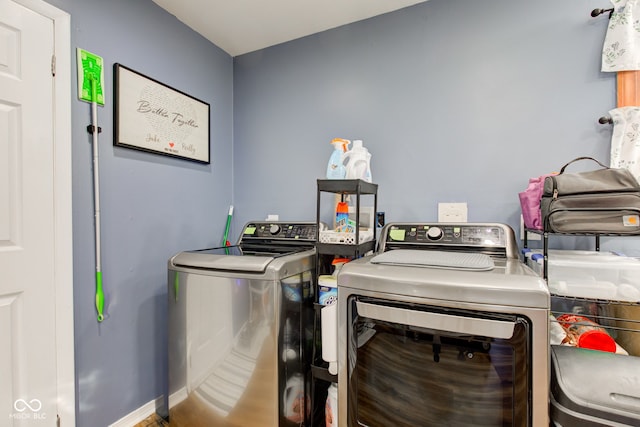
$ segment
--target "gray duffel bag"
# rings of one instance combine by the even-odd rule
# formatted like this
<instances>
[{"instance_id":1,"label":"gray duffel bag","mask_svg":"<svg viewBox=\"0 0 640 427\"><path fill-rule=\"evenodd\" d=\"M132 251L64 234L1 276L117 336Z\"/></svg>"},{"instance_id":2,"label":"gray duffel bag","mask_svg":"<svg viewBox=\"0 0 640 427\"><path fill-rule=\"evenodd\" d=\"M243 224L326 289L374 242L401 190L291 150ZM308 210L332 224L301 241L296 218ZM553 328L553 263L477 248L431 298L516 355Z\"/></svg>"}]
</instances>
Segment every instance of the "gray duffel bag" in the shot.
<instances>
[{"instance_id":1,"label":"gray duffel bag","mask_svg":"<svg viewBox=\"0 0 640 427\"><path fill-rule=\"evenodd\" d=\"M541 213L545 231L560 233L617 234L629 235L640 234L640 186L634 176L627 169L609 168L591 157L579 157L562 166L559 174L546 177L541 202ZM568 165L580 160L592 160L602 167L602 169L576 173L564 173Z\"/></svg>"}]
</instances>

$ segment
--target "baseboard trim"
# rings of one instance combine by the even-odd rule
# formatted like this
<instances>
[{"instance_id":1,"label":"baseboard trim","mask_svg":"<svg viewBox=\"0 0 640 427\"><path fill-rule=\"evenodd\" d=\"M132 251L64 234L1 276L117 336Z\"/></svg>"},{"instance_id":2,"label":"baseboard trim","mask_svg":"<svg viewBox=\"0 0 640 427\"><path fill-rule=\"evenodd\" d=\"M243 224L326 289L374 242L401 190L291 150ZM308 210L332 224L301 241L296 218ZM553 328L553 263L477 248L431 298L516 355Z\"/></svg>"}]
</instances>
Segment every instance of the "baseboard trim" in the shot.
<instances>
[{"instance_id":1,"label":"baseboard trim","mask_svg":"<svg viewBox=\"0 0 640 427\"><path fill-rule=\"evenodd\" d=\"M162 403L162 398L157 399L149 402L125 416L109 426L110 427L132 427L148 418L150 416L155 413L157 407Z\"/></svg>"},{"instance_id":2,"label":"baseboard trim","mask_svg":"<svg viewBox=\"0 0 640 427\"><path fill-rule=\"evenodd\" d=\"M169 408L172 408L188 398L188 393L186 387L182 387L181 389L170 395L168 400L169 402Z\"/></svg>"}]
</instances>

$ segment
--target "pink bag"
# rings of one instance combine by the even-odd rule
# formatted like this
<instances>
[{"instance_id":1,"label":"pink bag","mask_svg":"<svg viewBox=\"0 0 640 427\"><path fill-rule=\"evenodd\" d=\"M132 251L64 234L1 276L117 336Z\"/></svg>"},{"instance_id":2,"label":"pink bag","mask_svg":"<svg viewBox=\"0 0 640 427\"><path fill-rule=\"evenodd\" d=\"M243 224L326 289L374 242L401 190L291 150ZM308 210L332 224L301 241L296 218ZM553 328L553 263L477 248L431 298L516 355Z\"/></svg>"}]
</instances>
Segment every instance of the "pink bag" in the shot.
<instances>
[{"instance_id":1,"label":"pink bag","mask_svg":"<svg viewBox=\"0 0 640 427\"><path fill-rule=\"evenodd\" d=\"M552 175L557 175L553 173L529 179L529 184L525 191L519 193L519 198L522 212L523 220L525 228L541 230L543 229L543 225L541 216L540 203L543 192L545 178Z\"/></svg>"}]
</instances>

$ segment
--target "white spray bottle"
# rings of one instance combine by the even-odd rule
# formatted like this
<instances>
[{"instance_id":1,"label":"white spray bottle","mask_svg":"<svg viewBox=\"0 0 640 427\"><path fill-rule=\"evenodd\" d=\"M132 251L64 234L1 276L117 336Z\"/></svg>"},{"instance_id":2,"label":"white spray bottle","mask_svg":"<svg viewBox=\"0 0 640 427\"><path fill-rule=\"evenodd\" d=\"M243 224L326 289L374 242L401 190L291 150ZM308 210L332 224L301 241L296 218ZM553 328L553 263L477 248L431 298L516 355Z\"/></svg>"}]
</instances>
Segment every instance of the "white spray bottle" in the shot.
<instances>
[{"instance_id":1,"label":"white spray bottle","mask_svg":"<svg viewBox=\"0 0 640 427\"><path fill-rule=\"evenodd\" d=\"M346 170L345 179L361 179L367 182L372 182L372 179L370 167L370 163L371 155L363 145L362 140L354 140L351 150L347 151L342 158L347 161L345 166Z\"/></svg>"},{"instance_id":2,"label":"white spray bottle","mask_svg":"<svg viewBox=\"0 0 640 427\"><path fill-rule=\"evenodd\" d=\"M344 179L346 175L346 170L344 164L344 160L343 156L347 150L348 145L350 141L345 139L339 138L334 138L331 142L334 148L334 150L328 162L326 175L327 179Z\"/></svg>"}]
</instances>

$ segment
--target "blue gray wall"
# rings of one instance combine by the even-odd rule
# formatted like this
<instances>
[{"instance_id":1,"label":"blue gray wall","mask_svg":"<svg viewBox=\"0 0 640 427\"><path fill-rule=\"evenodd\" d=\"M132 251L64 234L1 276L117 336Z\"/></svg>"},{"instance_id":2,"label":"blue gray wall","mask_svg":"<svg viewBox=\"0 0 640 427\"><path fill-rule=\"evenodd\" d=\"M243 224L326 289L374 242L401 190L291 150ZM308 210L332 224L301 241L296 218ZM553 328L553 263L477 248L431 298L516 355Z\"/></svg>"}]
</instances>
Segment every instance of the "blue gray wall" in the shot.
<instances>
[{"instance_id":1,"label":"blue gray wall","mask_svg":"<svg viewBox=\"0 0 640 427\"><path fill-rule=\"evenodd\" d=\"M73 101L73 158L74 301L77 390L77 426L106 426L159 396L165 383L166 264L169 257L182 249L215 246L221 241L228 208L232 201L232 140L233 66L231 57L177 20L150 0L47 0L71 14L71 46L82 48L104 57L107 105L99 109L100 141L100 167L102 234L102 264L107 318L102 324L97 324L94 303L95 280L91 136L85 130L90 121L90 105L84 102ZM210 104L211 164L205 165L113 146L113 65L115 61Z\"/></svg>"},{"instance_id":2,"label":"blue gray wall","mask_svg":"<svg viewBox=\"0 0 640 427\"><path fill-rule=\"evenodd\" d=\"M592 19L590 10L607 5L600 1L431 0L420 5L234 58L234 112L235 200L238 221L273 213L290 218L315 218L315 180L324 176L332 138L362 139L372 154L372 177L379 185L379 209L386 212L387 221L436 221L438 202L468 202L468 221L505 221L518 230L520 210L517 193L527 186L528 178L558 170L563 163L583 154L609 162L611 126L598 124L598 119L616 106L615 73L600 73L600 57L608 20L606 14Z\"/></svg>"},{"instance_id":3,"label":"blue gray wall","mask_svg":"<svg viewBox=\"0 0 640 427\"><path fill-rule=\"evenodd\" d=\"M164 385L166 260L180 250L215 245L220 241L229 204L235 204L233 241L244 222L278 213L282 219L315 219L315 180L324 176L332 137L362 138L372 153L373 178L379 185L379 210L386 211L388 221L436 220L438 202L468 202L470 221L501 221L518 227L519 210L517 192L525 188L528 178L556 170L566 161L580 155L591 155L607 162L611 127L597 124L597 119L615 106L615 75L599 72L600 51L607 23L606 16L590 18L592 8L607 6L600 0L577 1L437 0L249 54L232 58L148 0L47 0L72 15L72 48L80 47L105 58L107 106L100 108L101 143L100 152L103 275L107 302L107 319L101 324L96 323L94 304L94 257L91 140L85 129L90 120L89 104L73 101L74 289L78 426L105 426L161 395ZM113 147L113 66L116 61L211 104L211 166Z\"/></svg>"},{"instance_id":4,"label":"blue gray wall","mask_svg":"<svg viewBox=\"0 0 640 427\"><path fill-rule=\"evenodd\" d=\"M607 130L598 125L596 119L615 104L615 76L599 72L598 56L607 20L589 18L589 4L542 2L431 0L423 4L234 59L234 148L236 159L236 203L240 208L238 216L254 214L255 210L279 211L293 217L314 217L315 179L323 176L331 148L328 143L333 137L362 138L372 154L373 180L380 184L380 204L390 220L435 219L437 201L468 201L470 220L515 220L517 213L517 192L530 176L558 168L558 163L578 154L592 154L605 158Z\"/></svg>"}]
</instances>

